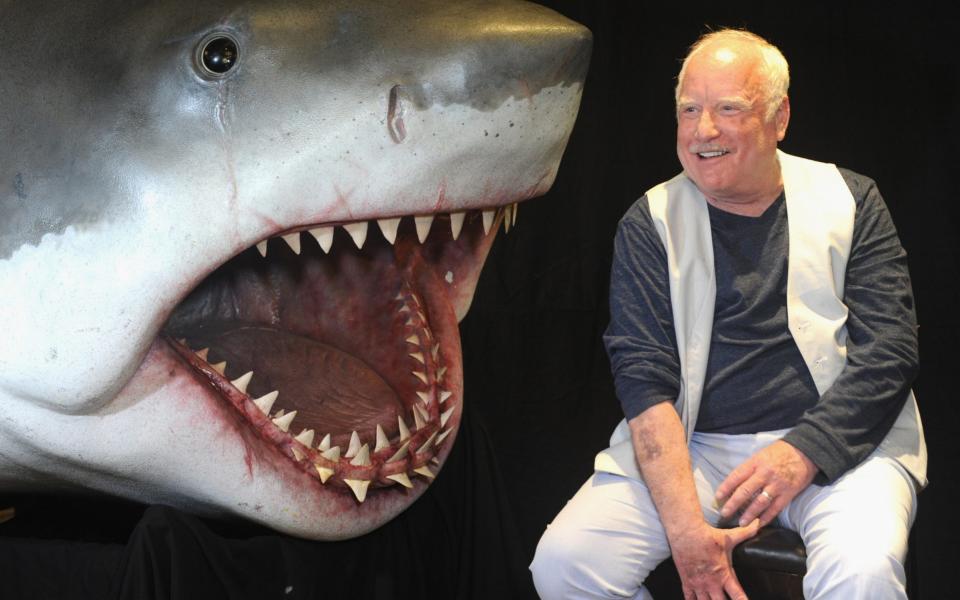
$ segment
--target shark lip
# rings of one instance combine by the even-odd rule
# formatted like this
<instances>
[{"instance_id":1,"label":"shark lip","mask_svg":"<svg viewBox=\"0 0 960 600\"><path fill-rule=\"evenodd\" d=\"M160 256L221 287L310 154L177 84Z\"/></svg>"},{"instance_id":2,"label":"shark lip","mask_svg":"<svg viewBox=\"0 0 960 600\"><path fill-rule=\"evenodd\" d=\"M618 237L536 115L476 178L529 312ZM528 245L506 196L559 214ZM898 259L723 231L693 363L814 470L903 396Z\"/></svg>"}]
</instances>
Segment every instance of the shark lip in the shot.
<instances>
[{"instance_id":1,"label":"shark lip","mask_svg":"<svg viewBox=\"0 0 960 600\"><path fill-rule=\"evenodd\" d=\"M508 228L516 218L515 204L498 209L381 220L379 236L366 223L299 227L243 251L204 279L176 308L164 328L163 337L202 384L212 387L242 418L265 446L286 457L287 464L310 477L324 489L352 495L361 504L371 495L394 494L430 482L455 439L462 407L462 370L457 315L464 313L495 231L501 220Z\"/></svg>"}]
</instances>

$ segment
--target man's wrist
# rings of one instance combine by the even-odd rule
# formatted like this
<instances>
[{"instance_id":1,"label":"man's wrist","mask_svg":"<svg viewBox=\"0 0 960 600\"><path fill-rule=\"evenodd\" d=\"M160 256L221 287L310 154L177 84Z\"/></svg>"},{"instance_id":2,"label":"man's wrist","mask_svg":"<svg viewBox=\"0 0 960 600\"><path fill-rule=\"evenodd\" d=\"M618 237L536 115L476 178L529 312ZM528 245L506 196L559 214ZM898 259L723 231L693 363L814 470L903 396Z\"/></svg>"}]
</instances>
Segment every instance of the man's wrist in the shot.
<instances>
[{"instance_id":1,"label":"man's wrist","mask_svg":"<svg viewBox=\"0 0 960 600\"><path fill-rule=\"evenodd\" d=\"M672 548L683 548L693 544L700 544L708 534L710 528L709 524L705 521L702 515L692 515L688 518L685 518L673 526L664 521L664 527L669 543Z\"/></svg>"}]
</instances>

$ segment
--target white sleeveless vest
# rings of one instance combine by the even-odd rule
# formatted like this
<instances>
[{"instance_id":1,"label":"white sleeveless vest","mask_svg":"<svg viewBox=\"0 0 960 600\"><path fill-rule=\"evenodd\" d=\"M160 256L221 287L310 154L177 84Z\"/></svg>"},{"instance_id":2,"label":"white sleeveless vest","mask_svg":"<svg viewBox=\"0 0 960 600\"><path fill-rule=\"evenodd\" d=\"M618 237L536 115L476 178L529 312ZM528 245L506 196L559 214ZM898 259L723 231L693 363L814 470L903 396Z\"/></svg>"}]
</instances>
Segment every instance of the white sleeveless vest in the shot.
<instances>
[{"instance_id":1,"label":"white sleeveless vest","mask_svg":"<svg viewBox=\"0 0 960 600\"><path fill-rule=\"evenodd\" d=\"M845 271L852 239L856 203L836 166L796 157L778 151L786 197L789 245L788 253L787 306L789 328L821 396L832 384L846 364L847 308L842 302ZM710 347L716 291L712 238L706 198L683 173L647 192L651 216L667 253L671 302L681 371L681 387L675 405L689 440L693 433L702 395ZM916 402L912 391L892 428L875 452L895 458L922 486L926 485L926 447ZM595 470L641 479L626 420L621 421L610 438L610 447L596 456Z\"/></svg>"}]
</instances>

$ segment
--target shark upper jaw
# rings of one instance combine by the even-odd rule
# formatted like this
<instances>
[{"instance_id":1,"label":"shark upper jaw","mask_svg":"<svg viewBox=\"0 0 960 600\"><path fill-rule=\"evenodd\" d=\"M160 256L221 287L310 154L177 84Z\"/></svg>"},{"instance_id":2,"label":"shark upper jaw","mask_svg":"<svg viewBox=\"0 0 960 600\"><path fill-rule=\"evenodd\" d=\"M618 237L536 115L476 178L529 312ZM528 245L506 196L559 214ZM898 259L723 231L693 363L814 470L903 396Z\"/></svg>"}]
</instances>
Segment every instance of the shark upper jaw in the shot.
<instances>
[{"instance_id":1,"label":"shark upper jaw","mask_svg":"<svg viewBox=\"0 0 960 600\"><path fill-rule=\"evenodd\" d=\"M516 221L516 204L499 208L383 220L375 226L367 222L300 226L245 250L213 272L177 306L134 380L163 364L172 378L181 382L176 402L199 405L204 423L217 421L239 440L247 470L240 479L268 478L294 483L319 513L335 505L362 519L386 520L414 501L436 475L456 437L462 409L462 371L458 323L467 310L482 264L501 223L507 231ZM303 536L305 526L298 524L288 530Z\"/></svg>"}]
</instances>

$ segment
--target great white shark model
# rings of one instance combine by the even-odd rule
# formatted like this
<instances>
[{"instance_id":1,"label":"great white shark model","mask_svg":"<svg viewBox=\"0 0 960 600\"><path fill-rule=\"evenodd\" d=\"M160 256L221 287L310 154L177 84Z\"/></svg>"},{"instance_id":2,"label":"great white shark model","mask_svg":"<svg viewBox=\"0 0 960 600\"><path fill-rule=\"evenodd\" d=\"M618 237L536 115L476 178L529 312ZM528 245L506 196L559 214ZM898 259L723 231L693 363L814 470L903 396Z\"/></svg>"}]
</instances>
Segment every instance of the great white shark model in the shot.
<instances>
[{"instance_id":1,"label":"great white shark model","mask_svg":"<svg viewBox=\"0 0 960 600\"><path fill-rule=\"evenodd\" d=\"M590 52L590 32L542 6L518 1L385 1L0 0L0 490L94 491L180 507L203 514L235 514L298 536L335 540L359 535L384 523L417 499L444 463L460 422L463 393L458 323L468 309L480 269L498 229L515 223L517 203L543 193L551 186L576 115Z\"/></svg>"}]
</instances>

